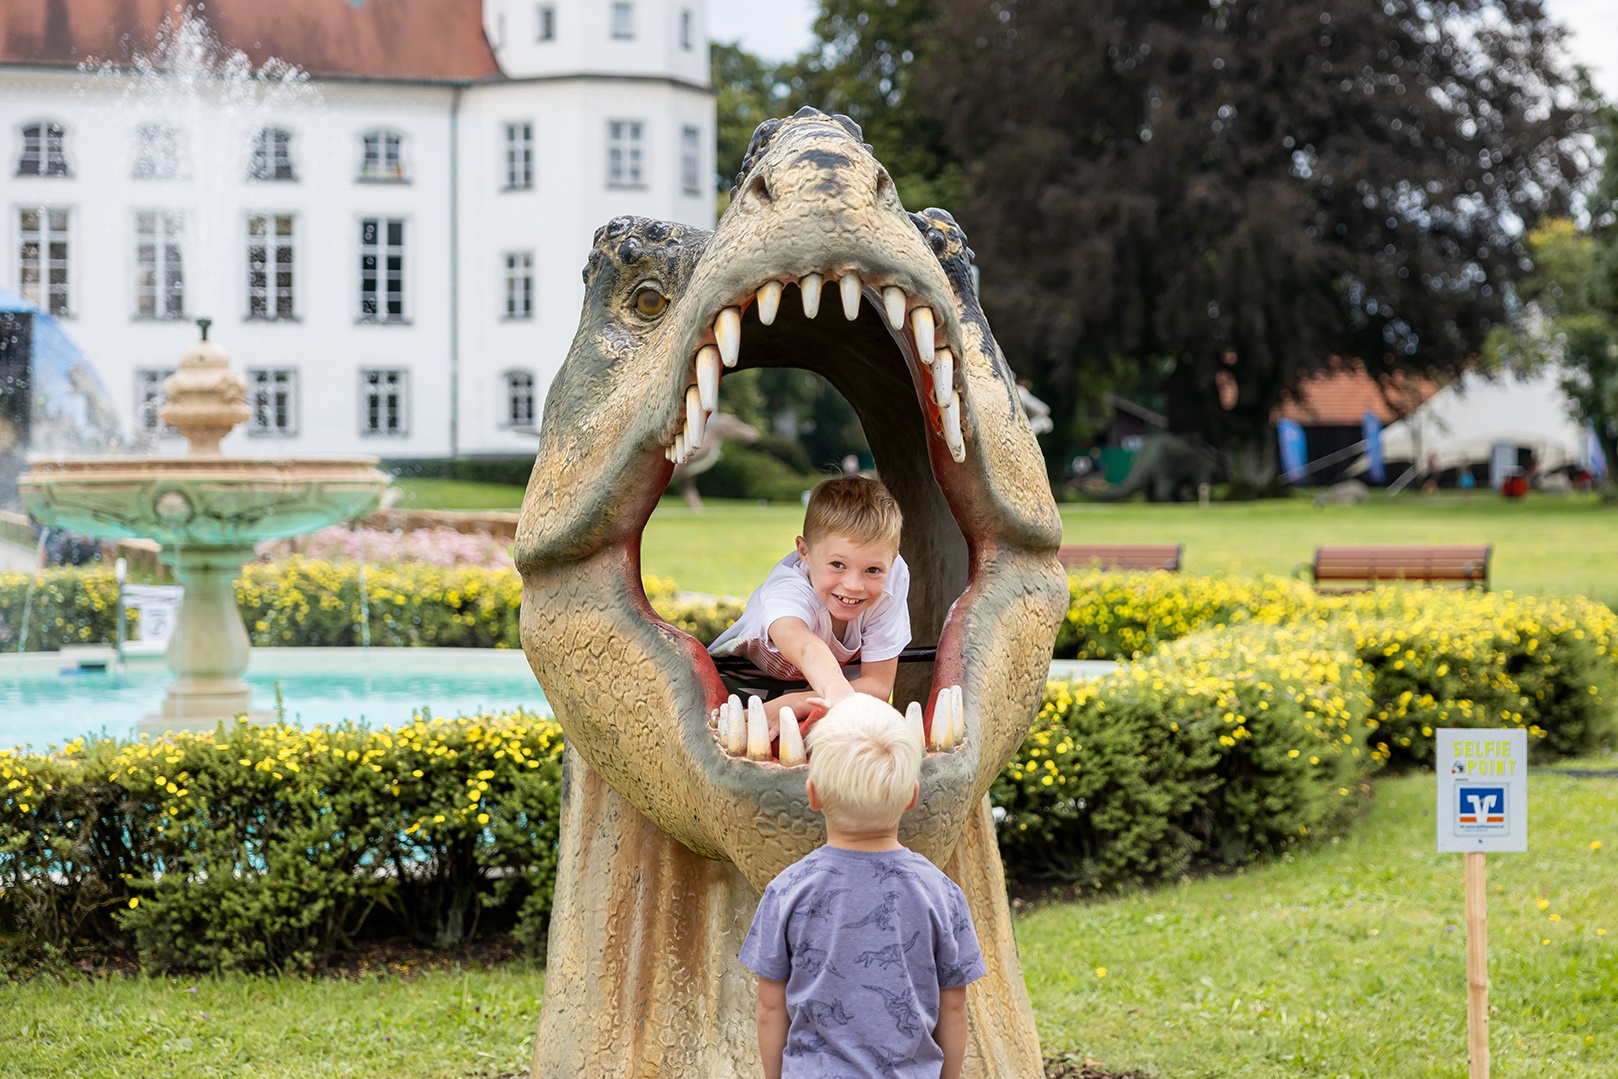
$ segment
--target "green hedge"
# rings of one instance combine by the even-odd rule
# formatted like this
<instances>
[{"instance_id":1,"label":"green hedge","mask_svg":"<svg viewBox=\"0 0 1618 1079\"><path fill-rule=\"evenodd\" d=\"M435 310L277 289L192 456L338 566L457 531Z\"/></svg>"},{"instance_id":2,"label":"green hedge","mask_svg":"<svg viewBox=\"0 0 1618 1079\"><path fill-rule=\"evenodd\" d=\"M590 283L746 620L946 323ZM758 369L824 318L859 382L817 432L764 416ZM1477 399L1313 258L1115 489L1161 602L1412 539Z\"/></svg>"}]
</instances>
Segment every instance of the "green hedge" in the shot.
<instances>
[{"instance_id":1,"label":"green hedge","mask_svg":"<svg viewBox=\"0 0 1618 1079\"><path fill-rule=\"evenodd\" d=\"M420 719L395 730L248 725L124 744L76 741L51 757L0 751L0 921L36 945L95 939L159 967L300 969L319 965L337 948L380 921L422 943L450 944L472 935L484 909L503 909L518 938L539 945L548 918L556 858L561 732L553 720L514 714L448 721Z\"/></svg>"},{"instance_id":2,"label":"green hedge","mask_svg":"<svg viewBox=\"0 0 1618 1079\"><path fill-rule=\"evenodd\" d=\"M514 569L393 564L368 566L366 573L370 643L377 646L518 647L521 580ZM362 643L360 569L357 563L314 560L296 556L278 562L249 564L236 584L237 601L254 646L354 646ZM39 575L29 619L28 651L55 650L65 644L112 643L116 632L116 586L110 567L58 567ZM673 624L709 643L741 613L739 601L679 593L671 581L648 577L642 582L654 607ZM15 651L32 574L0 572L0 651Z\"/></svg>"}]
</instances>

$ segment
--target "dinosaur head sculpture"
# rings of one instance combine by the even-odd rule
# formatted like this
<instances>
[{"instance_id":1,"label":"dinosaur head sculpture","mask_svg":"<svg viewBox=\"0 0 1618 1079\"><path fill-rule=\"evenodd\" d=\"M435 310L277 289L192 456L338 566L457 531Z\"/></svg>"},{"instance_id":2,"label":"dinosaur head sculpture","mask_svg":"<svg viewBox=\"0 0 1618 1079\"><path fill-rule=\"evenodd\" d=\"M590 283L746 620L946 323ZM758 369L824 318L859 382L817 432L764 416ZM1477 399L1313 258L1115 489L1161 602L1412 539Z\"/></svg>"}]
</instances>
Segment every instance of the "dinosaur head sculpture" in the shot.
<instances>
[{"instance_id":1,"label":"dinosaur head sculpture","mask_svg":"<svg viewBox=\"0 0 1618 1079\"><path fill-rule=\"evenodd\" d=\"M997 772L1017 749L1042 692L1054 628L1066 601L1066 583L1052 555L1061 535L1042 460L1017 399L1015 383L974 295L966 237L942 210L906 213L890 178L849 120L809 110L761 125L752 141L729 208L713 232L643 218L619 217L598 230L585 273L585 301L577 336L548 396L514 554L524 582L523 645L574 750L641 813L692 851L734 863L756 889L823 840L823 825L805 802L803 770L727 754L714 721L728 694L701 644L656 617L640 588L640 535L677 462L701 441L724 373L756 366L792 366L817 372L844 395L863 423L879 471L905 512L902 554L913 568L910 601L915 644L937 644L935 664L902 664L895 699L924 701L928 727L949 708L944 687L962 686L965 737L925 759L919 808L905 819L902 841L943 865Z\"/></svg>"}]
</instances>

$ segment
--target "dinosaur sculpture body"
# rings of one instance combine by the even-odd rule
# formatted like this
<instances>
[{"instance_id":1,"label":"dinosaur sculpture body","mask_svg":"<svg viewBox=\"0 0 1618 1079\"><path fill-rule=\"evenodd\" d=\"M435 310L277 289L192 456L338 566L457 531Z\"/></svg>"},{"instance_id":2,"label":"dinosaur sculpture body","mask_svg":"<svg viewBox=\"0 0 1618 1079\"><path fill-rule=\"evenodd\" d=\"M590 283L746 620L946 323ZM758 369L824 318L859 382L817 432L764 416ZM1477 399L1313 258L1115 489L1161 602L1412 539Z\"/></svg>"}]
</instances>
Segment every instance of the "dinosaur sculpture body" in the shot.
<instances>
[{"instance_id":1,"label":"dinosaur sculpture body","mask_svg":"<svg viewBox=\"0 0 1618 1079\"><path fill-rule=\"evenodd\" d=\"M701 644L657 618L640 588L640 534L676 463L702 443L723 370L789 365L820 372L858 412L879 470L906 514L901 553L915 570L910 598L914 644L937 644L936 662L902 665L894 698L920 701L932 749L923 762L920 804L901 824L901 840L949 872L967 894L990 973L968 991L972 1015L967 1074L975 1079L1037 1076L1043 1067L1011 928L986 790L1018 746L1039 703L1068 586L1055 558L1061 530L1038 448L970 282L970 252L954 219L939 209L909 215L852 121L807 109L756 131L731 204L713 232L642 218L617 218L598 232L585 274L585 304L573 346L549 393L514 553L524 579L522 645L566 733L560 859L533 1073L536 1079L739 1079L760 1074L754 1013L756 981L735 959L764 884L824 840L822 820L805 803L805 768L736 754L719 720L730 712L725 688Z\"/></svg>"},{"instance_id":2,"label":"dinosaur sculpture body","mask_svg":"<svg viewBox=\"0 0 1618 1079\"><path fill-rule=\"evenodd\" d=\"M1086 497L1100 501L1120 501L1143 491L1152 502L1187 501L1197 498L1199 484L1218 482L1226 478L1226 465L1215 452L1181 436L1159 431L1148 436L1132 461L1129 474L1117 486L1084 490Z\"/></svg>"}]
</instances>

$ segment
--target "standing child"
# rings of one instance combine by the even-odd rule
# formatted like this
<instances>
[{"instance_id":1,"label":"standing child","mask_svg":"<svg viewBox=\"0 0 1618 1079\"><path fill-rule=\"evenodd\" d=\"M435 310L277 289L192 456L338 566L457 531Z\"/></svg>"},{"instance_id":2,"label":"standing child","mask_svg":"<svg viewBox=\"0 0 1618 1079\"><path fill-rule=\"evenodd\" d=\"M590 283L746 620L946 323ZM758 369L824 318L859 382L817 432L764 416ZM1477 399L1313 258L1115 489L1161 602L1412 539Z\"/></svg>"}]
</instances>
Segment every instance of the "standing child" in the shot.
<instances>
[{"instance_id":1,"label":"standing child","mask_svg":"<svg viewBox=\"0 0 1618 1079\"><path fill-rule=\"evenodd\" d=\"M856 693L834 706L810 734L808 806L825 815L828 842L783 872L767 886L741 950L740 961L759 976L758 1038L767 1079L824 1079L835 1076L958 1079L963 1065L968 1023L965 987L987 973L963 891L924 857L901 846L896 833L900 816L917 804L922 745L898 713L884 702Z\"/></svg>"},{"instance_id":2,"label":"standing child","mask_svg":"<svg viewBox=\"0 0 1618 1079\"><path fill-rule=\"evenodd\" d=\"M898 553L903 516L888 489L872 478L849 476L824 480L812 490L795 550L782 559L750 597L741 617L709 647L713 656L742 655L772 679L809 682L810 689L776 697L765 703L773 739L781 707L790 705L800 718L817 706L833 704L858 691L886 701L891 697L899 656L909 642L911 630L907 604L909 571Z\"/></svg>"}]
</instances>

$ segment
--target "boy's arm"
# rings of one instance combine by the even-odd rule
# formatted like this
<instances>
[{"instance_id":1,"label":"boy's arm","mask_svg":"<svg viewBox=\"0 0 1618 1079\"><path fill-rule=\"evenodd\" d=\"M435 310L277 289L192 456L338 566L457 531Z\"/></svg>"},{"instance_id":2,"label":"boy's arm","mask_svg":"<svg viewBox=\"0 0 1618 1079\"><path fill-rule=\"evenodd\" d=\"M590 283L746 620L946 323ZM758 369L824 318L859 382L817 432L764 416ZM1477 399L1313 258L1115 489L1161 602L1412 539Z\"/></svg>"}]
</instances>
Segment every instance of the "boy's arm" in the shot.
<instances>
[{"instance_id":1,"label":"boy's arm","mask_svg":"<svg viewBox=\"0 0 1618 1079\"><path fill-rule=\"evenodd\" d=\"M766 1079L780 1079L789 1028L789 1018L786 1007L786 981L759 978L757 1013L758 1039ZM963 1026L962 1044L964 1052L964 1030ZM962 1005L964 1014L964 988Z\"/></svg>"},{"instance_id":2,"label":"boy's arm","mask_svg":"<svg viewBox=\"0 0 1618 1079\"><path fill-rule=\"evenodd\" d=\"M813 695L822 699L829 705L851 695L856 691L844 675L841 667L825 642L819 638L803 620L794 616L784 616L775 620L768 628L769 637L780 655L802 671L814 691Z\"/></svg>"},{"instance_id":3,"label":"boy's arm","mask_svg":"<svg viewBox=\"0 0 1618 1079\"><path fill-rule=\"evenodd\" d=\"M867 694L885 702L891 699L898 666L898 657L893 657L889 659L875 662L861 662L860 675L849 683L856 692Z\"/></svg>"},{"instance_id":4,"label":"boy's arm","mask_svg":"<svg viewBox=\"0 0 1618 1079\"><path fill-rule=\"evenodd\" d=\"M944 1054L941 1079L959 1079L963 1067L968 1030L968 1019L966 986L939 989L939 1019L934 1031L934 1039Z\"/></svg>"}]
</instances>

